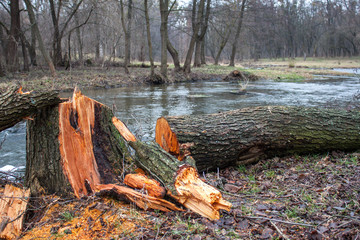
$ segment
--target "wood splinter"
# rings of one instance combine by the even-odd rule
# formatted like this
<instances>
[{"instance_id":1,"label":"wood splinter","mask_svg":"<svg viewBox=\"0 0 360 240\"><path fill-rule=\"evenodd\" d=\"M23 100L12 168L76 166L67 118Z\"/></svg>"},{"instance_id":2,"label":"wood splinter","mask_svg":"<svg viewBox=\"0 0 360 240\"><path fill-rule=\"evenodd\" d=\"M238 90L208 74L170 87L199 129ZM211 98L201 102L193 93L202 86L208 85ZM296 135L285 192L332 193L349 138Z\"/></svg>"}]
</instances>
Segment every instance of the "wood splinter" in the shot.
<instances>
[{"instance_id":1,"label":"wood splinter","mask_svg":"<svg viewBox=\"0 0 360 240\"><path fill-rule=\"evenodd\" d=\"M151 176L163 184L168 191L168 194L186 207L199 214L210 219L220 219L219 209L223 209L229 211L232 205L230 202L228 202L222 198L222 194L215 188L207 184L201 180L195 166L194 160L188 156L186 157L182 156L182 161L180 161L155 143L145 143L138 140L132 141L133 138L128 136L129 131L123 123L118 130L122 136L127 136L126 138L130 145L136 152L136 156L135 160L138 166L140 167ZM112 122L120 121L114 117ZM168 148L176 152L176 145L175 148Z\"/></svg>"}]
</instances>

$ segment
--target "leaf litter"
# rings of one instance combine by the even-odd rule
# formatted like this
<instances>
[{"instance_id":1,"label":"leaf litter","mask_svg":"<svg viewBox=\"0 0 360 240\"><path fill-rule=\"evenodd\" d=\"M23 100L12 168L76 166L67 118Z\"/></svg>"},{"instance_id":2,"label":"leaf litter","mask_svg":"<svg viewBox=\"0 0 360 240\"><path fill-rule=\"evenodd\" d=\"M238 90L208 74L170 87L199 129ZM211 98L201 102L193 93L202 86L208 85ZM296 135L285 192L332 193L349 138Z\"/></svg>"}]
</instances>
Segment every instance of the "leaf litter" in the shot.
<instances>
[{"instance_id":1,"label":"leaf litter","mask_svg":"<svg viewBox=\"0 0 360 240\"><path fill-rule=\"evenodd\" d=\"M348 154L336 151L323 155L295 156L263 160L254 165L231 167L215 172L203 173L203 180L221 190L226 200L230 201L234 205L230 212L222 211L220 220L216 221L209 220L189 211L177 212L144 211L131 204L109 198L90 197L86 199L71 199L65 200L55 196L49 197L41 210L34 208L33 213L27 215L23 239L36 239L40 238L57 239L360 239L360 153L354 153Z\"/></svg>"}]
</instances>

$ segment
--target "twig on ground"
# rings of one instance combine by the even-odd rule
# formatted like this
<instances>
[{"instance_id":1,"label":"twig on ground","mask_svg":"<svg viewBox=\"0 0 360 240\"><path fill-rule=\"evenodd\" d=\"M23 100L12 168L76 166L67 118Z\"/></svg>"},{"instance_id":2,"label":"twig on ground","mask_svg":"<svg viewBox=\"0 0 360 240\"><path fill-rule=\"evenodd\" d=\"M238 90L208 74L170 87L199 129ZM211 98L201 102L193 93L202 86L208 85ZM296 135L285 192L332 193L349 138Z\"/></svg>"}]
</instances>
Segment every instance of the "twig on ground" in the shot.
<instances>
[{"instance_id":1,"label":"twig on ground","mask_svg":"<svg viewBox=\"0 0 360 240\"><path fill-rule=\"evenodd\" d=\"M270 220L270 222L281 236L283 238L287 240L289 240L289 238L278 228L274 222Z\"/></svg>"},{"instance_id":2,"label":"twig on ground","mask_svg":"<svg viewBox=\"0 0 360 240\"><path fill-rule=\"evenodd\" d=\"M278 222L291 225L297 225L307 227L314 227L313 225L302 223L298 223L286 221L278 219L274 219L265 217L259 217L249 216L241 215L237 215L237 217L244 218L253 219L266 220L271 221Z\"/></svg>"}]
</instances>

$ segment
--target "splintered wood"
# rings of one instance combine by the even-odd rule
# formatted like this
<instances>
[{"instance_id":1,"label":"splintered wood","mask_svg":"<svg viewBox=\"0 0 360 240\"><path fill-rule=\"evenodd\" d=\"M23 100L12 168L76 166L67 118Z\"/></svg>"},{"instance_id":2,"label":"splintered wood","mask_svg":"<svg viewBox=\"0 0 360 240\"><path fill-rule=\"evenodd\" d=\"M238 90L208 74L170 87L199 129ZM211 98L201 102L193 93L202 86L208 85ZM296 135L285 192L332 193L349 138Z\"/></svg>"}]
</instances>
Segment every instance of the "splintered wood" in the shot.
<instances>
[{"instance_id":1,"label":"splintered wood","mask_svg":"<svg viewBox=\"0 0 360 240\"><path fill-rule=\"evenodd\" d=\"M146 175L142 174L127 174L124 180L124 184L125 184L133 188L143 190L150 196L156 197L158 198L162 198L164 197L166 192L165 188L160 185L160 183L153 179L148 178Z\"/></svg>"},{"instance_id":2,"label":"splintered wood","mask_svg":"<svg viewBox=\"0 0 360 240\"><path fill-rule=\"evenodd\" d=\"M97 192L113 195L120 198L125 198L130 201L136 204L140 208L145 210L152 209L160 210L165 212L174 211L184 211L179 208L174 204L170 202L160 198L154 197L141 193L129 188L112 184L107 184L105 185L97 185Z\"/></svg>"},{"instance_id":3,"label":"splintered wood","mask_svg":"<svg viewBox=\"0 0 360 240\"><path fill-rule=\"evenodd\" d=\"M179 197L178 201L186 207L196 212L205 217L212 219L219 219L220 217L219 210L222 209L230 211L232 204L228 202L223 199L221 193L215 188L207 184L199 178L197 170L193 167L185 165L181 167L177 173L177 176L174 185Z\"/></svg>"},{"instance_id":4,"label":"splintered wood","mask_svg":"<svg viewBox=\"0 0 360 240\"><path fill-rule=\"evenodd\" d=\"M160 119L157 124L156 136L161 136L160 142L160 146L157 144L145 143L138 140L134 141L128 140L130 146L135 150L137 155L136 162L138 166L143 168L143 170L156 179L160 180L168 190L168 195L172 197L184 206L205 217L216 220L220 218L219 210L222 209L229 211L232 204L224 200L221 193L215 188L207 184L199 178L199 175L194 165L189 165L194 160L190 157L183 158L181 162L176 157L180 156L175 154L179 147L175 134L171 130L165 119L163 121ZM128 177L132 187L151 190L156 189L153 183L149 183L142 175L136 174ZM127 134L128 130L124 130L125 125L121 124L120 134Z\"/></svg>"},{"instance_id":5,"label":"splintered wood","mask_svg":"<svg viewBox=\"0 0 360 240\"><path fill-rule=\"evenodd\" d=\"M80 91L75 91L71 102L61 103L59 106L59 134L60 150L63 170L73 189L76 197L80 197L88 195L90 189L93 190L97 184L100 184L100 178L93 150L92 133L94 125L95 111L95 104L100 104L89 98L82 95Z\"/></svg>"},{"instance_id":6,"label":"splintered wood","mask_svg":"<svg viewBox=\"0 0 360 240\"><path fill-rule=\"evenodd\" d=\"M6 185L3 193L0 199L0 212L1 216L0 231L0 239L15 239L20 235L23 224L23 220L25 213L30 193L30 190L23 190L17 187L10 185Z\"/></svg>"}]
</instances>

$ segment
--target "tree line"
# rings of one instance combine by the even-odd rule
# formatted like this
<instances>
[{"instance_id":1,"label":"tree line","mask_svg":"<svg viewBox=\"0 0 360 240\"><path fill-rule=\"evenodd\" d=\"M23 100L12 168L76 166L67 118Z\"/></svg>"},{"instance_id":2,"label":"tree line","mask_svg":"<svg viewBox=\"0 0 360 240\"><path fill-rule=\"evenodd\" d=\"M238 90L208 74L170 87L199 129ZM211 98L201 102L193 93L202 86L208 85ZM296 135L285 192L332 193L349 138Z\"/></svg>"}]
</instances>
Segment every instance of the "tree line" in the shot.
<instances>
[{"instance_id":1,"label":"tree line","mask_svg":"<svg viewBox=\"0 0 360 240\"><path fill-rule=\"evenodd\" d=\"M360 45L360 2L356 0L189 0L185 1L167 0L4 0L0 2L0 76L10 72L27 71L33 66L46 64L54 76L57 68L66 68L84 65L111 64L123 66L127 72L127 67L134 61L149 61L151 65L151 75L154 75L154 60L161 63L161 75L167 76L168 63L173 63L176 71L190 72L192 67L198 67L207 63L218 64L222 63L234 66L237 61L250 59L255 61L261 58L282 59L300 57L335 57L358 56Z\"/></svg>"}]
</instances>

